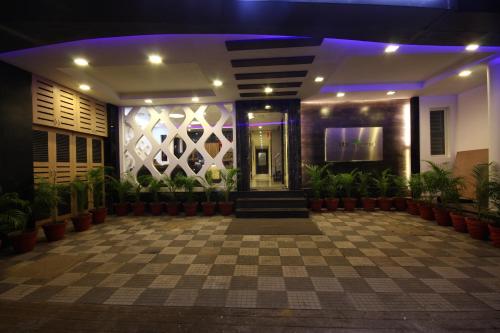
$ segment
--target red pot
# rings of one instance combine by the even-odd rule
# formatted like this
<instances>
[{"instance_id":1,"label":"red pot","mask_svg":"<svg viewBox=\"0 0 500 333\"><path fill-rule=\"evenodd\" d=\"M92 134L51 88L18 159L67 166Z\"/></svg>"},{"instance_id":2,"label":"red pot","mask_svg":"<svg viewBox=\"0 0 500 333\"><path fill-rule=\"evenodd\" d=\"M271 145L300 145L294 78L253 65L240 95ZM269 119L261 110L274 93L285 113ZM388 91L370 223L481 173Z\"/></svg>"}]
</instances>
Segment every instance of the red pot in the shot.
<instances>
[{"instance_id":1,"label":"red pot","mask_svg":"<svg viewBox=\"0 0 500 333\"><path fill-rule=\"evenodd\" d=\"M474 239L482 240L486 240L488 237L488 224L476 218L467 217L466 220L467 228L470 236Z\"/></svg>"},{"instance_id":2,"label":"red pot","mask_svg":"<svg viewBox=\"0 0 500 333\"><path fill-rule=\"evenodd\" d=\"M203 215L206 216L213 216L215 213L215 207L216 207L215 203L211 202L202 202Z\"/></svg>"},{"instance_id":3,"label":"red pot","mask_svg":"<svg viewBox=\"0 0 500 333\"><path fill-rule=\"evenodd\" d=\"M393 203L393 199L392 198L382 197L378 199L378 203L380 210L385 211L390 211L392 208Z\"/></svg>"},{"instance_id":4,"label":"red pot","mask_svg":"<svg viewBox=\"0 0 500 333\"><path fill-rule=\"evenodd\" d=\"M62 221L64 222L47 223L42 226L44 233L46 237L47 241L51 242L60 240L64 238L66 229L67 221Z\"/></svg>"},{"instance_id":5,"label":"red pot","mask_svg":"<svg viewBox=\"0 0 500 333\"><path fill-rule=\"evenodd\" d=\"M89 213L83 213L71 218L73 223L74 229L76 232L80 232L88 230L90 228L92 221L92 215Z\"/></svg>"},{"instance_id":6,"label":"red pot","mask_svg":"<svg viewBox=\"0 0 500 333\"><path fill-rule=\"evenodd\" d=\"M443 208L438 208L436 207L432 209L435 217L435 219L438 225L443 226L451 226L452 224L451 219L449 213L449 211Z\"/></svg>"},{"instance_id":7,"label":"red pot","mask_svg":"<svg viewBox=\"0 0 500 333\"><path fill-rule=\"evenodd\" d=\"M313 211L317 212L321 211L323 203L323 200L321 199L310 199L310 209Z\"/></svg>"},{"instance_id":8,"label":"red pot","mask_svg":"<svg viewBox=\"0 0 500 333\"><path fill-rule=\"evenodd\" d=\"M25 231L19 234L10 237L11 242L15 253L21 254L32 251L36 245L37 239L38 229L33 230Z\"/></svg>"},{"instance_id":9,"label":"red pot","mask_svg":"<svg viewBox=\"0 0 500 333\"><path fill-rule=\"evenodd\" d=\"M186 216L195 216L197 213L197 209L198 203L194 202L184 202L183 205L184 211Z\"/></svg>"},{"instance_id":10,"label":"red pot","mask_svg":"<svg viewBox=\"0 0 500 333\"><path fill-rule=\"evenodd\" d=\"M407 199L407 212L412 215L419 215L419 207L418 202L413 200L414 199Z\"/></svg>"},{"instance_id":11,"label":"red pot","mask_svg":"<svg viewBox=\"0 0 500 333\"><path fill-rule=\"evenodd\" d=\"M345 211L354 211L354 210L356 207L356 201L358 201L354 198L342 198L343 206Z\"/></svg>"},{"instance_id":12,"label":"red pot","mask_svg":"<svg viewBox=\"0 0 500 333\"><path fill-rule=\"evenodd\" d=\"M95 224L100 224L104 223L107 216L107 208L103 207L99 208L96 208L92 210L91 209L92 217L92 223Z\"/></svg>"},{"instance_id":13,"label":"red pot","mask_svg":"<svg viewBox=\"0 0 500 333\"><path fill-rule=\"evenodd\" d=\"M362 198L362 202L363 208L365 211L374 211L376 206L376 199L374 198Z\"/></svg>"},{"instance_id":14,"label":"red pot","mask_svg":"<svg viewBox=\"0 0 500 333\"><path fill-rule=\"evenodd\" d=\"M128 207L128 203L118 203L114 205L116 215L119 216L124 216L128 215L129 211Z\"/></svg>"},{"instance_id":15,"label":"red pot","mask_svg":"<svg viewBox=\"0 0 500 333\"><path fill-rule=\"evenodd\" d=\"M145 212L145 203L143 202L135 202L132 204L133 212L134 216L143 216Z\"/></svg>"},{"instance_id":16,"label":"red pot","mask_svg":"<svg viewBox=\"0 0 500 333\"><path fill-rule=\"evenodd\" d=\"M150 207L151 213L152 215L157 216L161 215L163 210L163 203L159 202L152 202L151 204L150 202Z\"/></svg>"},{"instance_id":17,"label":"red pot","mask_svg":"<svg viewBox=\"0 0 500 333\"><path fill-rule=\"evenodd\" d=\"M327 198L323 201L325 201L326 209L327 207L328 211L336 211L338 207L339 203L339 199L337 198Z\"/></svg>"},{"instance_id":18,"label":"red pot","mask_svg":"<svg viewBox=\"0 0 500 333\"><path fill-rule=\"evenodd\" d=\"M435 219L434 214L432 208L432 206L427 204L421 203L419 205L419 211L420 217L424 219L429 221L433 221Z\"/></svg>"},{"instance_id":19,"label":"red pot","mask_svg":"<svg viewBox=\"0 0 500 333\"><path fill-rule=\"evenodd\" d=\"M395 197L393 200L394 206L397 211L405 211L406 209L406 198L400 197Z\"/></svg>"},{"instance_id":20,"label":"red pot","mask_svg":"<svg viewBox=\"0 0 500 333\"><path fill-rule=\"evenodd\" d=\"M179 204L176 200L175 202L168 202L167 205L167 211L168 215L173 216L179 215L178 214L179 208Z\"/></svg>"},{"instance_id":21,"label":"red pot","mask_svg":"<svg viewBox=\"0 0 500 333\"><path fill-rule=\"evenodd\" d=\"M453 228L454 226L455 231L463 233L467 233L467 225L464 216L454 213L450 213L450 215L452 222Z\"/></svg>"},{"instance_id":22,"label":"red pot","mask_svg":"<svg viewBox=\"0 0 500 333\"><path fill-rule=\"evenodd\" d=\"M233 202L219 202L219 208L222 215L225 216L231 215L233 210Z\"/></svg>"},{"instance_id":23,"label":"red pot","mask_svg":"<svg viewBox=\"0 0 500 333\"><path fill-rule=\"evenodd\" d=\"M489 227L489 231L490 239L495 247L500 247L500 227L489 224L488 227Z\"/></svg>"}]
</instances>

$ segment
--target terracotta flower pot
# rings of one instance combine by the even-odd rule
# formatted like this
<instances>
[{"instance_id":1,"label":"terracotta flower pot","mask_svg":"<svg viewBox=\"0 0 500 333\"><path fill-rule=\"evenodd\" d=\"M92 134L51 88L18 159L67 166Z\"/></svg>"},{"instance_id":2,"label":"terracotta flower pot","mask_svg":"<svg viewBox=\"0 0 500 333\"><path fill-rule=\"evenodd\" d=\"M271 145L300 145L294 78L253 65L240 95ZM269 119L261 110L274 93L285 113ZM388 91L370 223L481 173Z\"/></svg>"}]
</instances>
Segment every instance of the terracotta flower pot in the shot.
<instances>
[{"instance_id":1,"label":"terracotta flower pot","mask_svg":"<svg viewBox=\"0 0 500 333\"><path fill-rule=\"evenodd\" d=\"M37 239L38 229L32 230L27 230L19 234L11 236L10 239L15 253L20 254L32 251L36 245Z\"/></svg>"},{"instance_id":2,"label":"terracotta flower pot","mask_svg":"<svg viewBox=\"0 0 500 333\"><path fill-rule=\"evenodd\" d=\"M463 233L467 233L467 225L465 219L466 218L462 215L454 213L450 213L450 215L453 227L454 227L455 231Z\"/></svg>"},{"instance_id":3,"label":"terracotta flower pot","mask_svg":"<svg viewBox=\"0 0 500 333\"><path fill-rule=\"evenodd\" d=\"M496 226L491 224L488 225L489 231L490 239L495 247L500 247L500 226Z\"/></svg>"},{"instance_id":4,"label":"terracotta flower pot","mask_svg":"<svg viewBox=\"0 0 500 333\"><path fill-rule=\"evenodd\" d=\"M395 197L393 200L394 206L397 211L405 211L406 209L406 198L400 197Z\"/></svg>"},{"instance_id":5,"label":"terracotta flower pot","mask_svg":"<svg viewBox=\"0 0 500 333\"><path fill-rule=\"evenodd\" d=\"M160 202L153 202L149 204L151 212L152 215L157 216L161 215L163 211L163 208L164 204Z\"/></svg>"},{"instance_id":6,"label":"terracotta flower pot","mask_svg":"<svg viewBox=\"0 0 500 333\"><path fill-rule=\"evenodd\" d=\"M179 211L179 203L176 201L172 202L168 202L167 205L167 211L168 215L173 216L177 216Z\"/></svg>"},{"instance_id":7,"label":"terracotta flower pot","mask_svg":"<svg viewBox=\"0 0 500 333\"><path fill-rule=\"evenodd\" d=\"M482 240L486 240L488 237L488 224L476 218L467 217L466 220L467 228L470 236L474 239Z\"/></svg>"},{"instance_id":8,"label":"terracotta flower pot","mask_svg":"<svg viewBox=\"0 0 500 333\"><path fill-rule=\"evenodd\" d=\"M133 204L132 202L133 215L136 216L143 216L145 212L145 203L143 202L134 202Z\"/></svg>"},{"instance_id":9,"label":"terracotta flower pot","mask_svg":"<svg viewBox=\"0 0 500 333\"><path fill-rule=\"evenodd\" d=\"M435 219L433 211L431 205L424 203L419 203L419 211L420 217L424 219L429 221L433 221Z\"/></svg>"},{"instance_id":10,"label":"terracotta flower pot","mask_svg":"<svg viewBox=\"0 0 500 333\"><path fill-rule=\"evenodd\" d=\"M78 215L71 218L74 228L75 232L80 232L88 230L90 228L92 221L92 215L89 213L83 213Z\"/></svg>"},{"instance_id":11,"label":"terracotta flower pot","mask_svg":"<svg viewBox=\"0 0 500 333\"><path fill-rule=\"evenodd\" d=\"M356 207L356 202L358 201L354 198L350 198L347 197L343 198L342 197L343 206L345 211L354 211Z\"/></svg>"},{"instance_id":12,"label":"terracotta flower pot","mask_svg":"<svg viewBox=\"0 0 500 333\"><path fill-rule=\"evenodd\" d=\"M313 211L317 212L321 211L323 203L323 200L321 199L311 199L309 200L310 204L310 209Z\"/></svg>"},{"instance_id":13,"label":"terracotta flower pot","mask_svg":"<svg viewBox=\"0 0 500 333\"><path fill-rule=\"evenodd\" d=\"M92 217L92 223L95 224L101 224L105 222L107 215L107 208L105 207L99 207L101 208L96 208L92 210L91 209Z\"/></svg>"},{"instance_id":14,"label":"terracotta flower pot","mask_svg":"<svg viewBox=\"0 0 500 333\"><path fill-rule=\"evenodd\" d=\"M212 216L215 214L215 210L216 204L213 202L202 202L203 215L206 216Z\"/></svg>"},{"instance_id":15,"label":"terracotta flower pot","mask_svg":"<svg viewBox=\"0 0 500 333\"><path fill-rule=\"evenodd\" d=\"M53 222L44 224L42 227L47 240L47 241L51 242L60 240L64 238L66 229L67 222L65 221L61 221L63 222Z\"/></svg>"},{"instance_id":16,"label":"terracotta flower pot","mask_svg":"<svg viewBox=\"0 0 500 333\"><path fill-rule=\"evenodd\" d=\"M183 205L184 211L186 216L195 216L197 213L197 209L198 203L196 202L184 202Z\"/></svg>"},{"instance_id":17,"label":"terracotta flower pot","mask_svg":"<svg viewBox=\"0 0 500 333\"><path fill-rule=\"evenodd\" d=\"M118 203L114 205L116 215L119 216L124 216L128 215L129 211L128 203Z\"/></svg>"},{"instance_id":18,"label":"terracotta flower pot","mask_svg":"<svg viewBox=\"0 0 500 333\"><path fill-rule=\"evenodd\" d=\"M233 202L219 202L219 208L222 215L225 216L231 215L233 210Z\"/></svg>"},{"instance_id":19,"label":"terracotta flower pot","mask_svg":"<svg viewBox=\"0 0 500 333\"><path fill-rule=\"evenodd\" d=\"M326 209L327 207L328 211L336 211L338 207L339 203L339 199L337 198L326 198L325 201Z\"/></svg>"},{"instance_id":20,"label":"terracotta flower pot","mask_svg":"<svg viewBox=\"0 0 500 333\"><path fill-rule=\"evenodd\" d=\"M364 198L360 199L362 200L363 209L366 211L374 211L376 206L376 199L374 198Z\"/></svg>"},{"instance_id":21,"label":"terracotta flower pot","mask_svg":"<svg viewBox=\"0 0 500 333\"><path fill-rule=\"evenodd\" d=\"M443 226L448 226L452 225L451 219L449 213L449 211L443 208L440 208L436 207L432 209L435 217L435 219L438 225Z\"/></svg>"},{"instance_id":22,"label":"terracotta flower pot","mask_svg":"<svg viewBox=\"0 0 500 333\"><path fill-rule=\"evenodd\" d=\"M418 202L412 199L407 199L407 212L412 215L419 215L419 207Z\"/></svg>"},{"instance_id":23,"label":"terracotta flower pot","mask_svg":"<svg viewBox=\"0 0 500 333\"><path fill-rule=\"evenodd\" d=\"M390 211L392 208L393 204L393 200L392 198L382 197L378 199L378 203L380 210L385 211Z\"/></svg>"}]
</instances>

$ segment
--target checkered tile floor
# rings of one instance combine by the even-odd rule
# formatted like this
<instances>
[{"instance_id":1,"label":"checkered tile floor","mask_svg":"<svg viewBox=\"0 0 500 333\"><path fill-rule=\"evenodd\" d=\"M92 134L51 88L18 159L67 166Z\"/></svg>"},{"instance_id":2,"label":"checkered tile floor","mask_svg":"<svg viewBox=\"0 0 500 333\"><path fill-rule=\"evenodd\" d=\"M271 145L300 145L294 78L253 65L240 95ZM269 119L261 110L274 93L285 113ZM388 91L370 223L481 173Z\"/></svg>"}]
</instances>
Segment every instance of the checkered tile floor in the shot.
<instances>
[{"instance_id":1,"label":"checkered tile floor","mask_svg":"<svg viewBox=\"0 0 500 333\"><path fill-rule=\"evenodd\" d=\"M315 214L312 218L324 234L319 236L241 236L224 234L232 219L219 217L208 218L130 217L109 219L107 223L80 234L70 232L65 240L51 244L41 241L34 252L18 256L2 255L0 265L0 300L44 302L143 305L354 310L367 311L467 311L500 310L500 250L485 242L472 240L468 236L403 213L338 213ZM43 260L67 262L72 258L76 261L48 279L35 275L23 276L23 268L43 272Z\"/></svg>"}]
</instances>

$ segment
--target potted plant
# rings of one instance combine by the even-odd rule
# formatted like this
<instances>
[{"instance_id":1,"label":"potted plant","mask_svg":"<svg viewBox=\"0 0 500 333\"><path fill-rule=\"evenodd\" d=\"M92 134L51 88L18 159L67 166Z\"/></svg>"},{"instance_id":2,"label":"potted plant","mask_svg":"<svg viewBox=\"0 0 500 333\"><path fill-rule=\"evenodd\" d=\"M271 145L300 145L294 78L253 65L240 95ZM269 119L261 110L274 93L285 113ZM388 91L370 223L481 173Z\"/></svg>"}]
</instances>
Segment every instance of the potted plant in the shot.
<instances>
[{"instance_id":1,"label":"potted plant","mask_svg":"<svg viewBox=\"0 0 500 333\"><path fill-rule=\"evenodd\" d=\"M492 181L490 190L491 198L492 203L495 208L495 214L493 217L494 220L488 226L489 228L490 238L493 243L494 247L500 247L500 178L497 171Z\"/></svg>"},{"instance_id":2,"label":"potted plant","mask_svg":"<svg viewBox=\"0 0 500 333\"><path fill-rule=\"evenodd\" d=\"M198 202L192 199L194 199L194 187L196 186L197 182L196 178L192 176L186 176L182 177L182 186L185 191L186 195L186 200L183 204L184 211L186 216L195 216L197 212Z\"/></svg>"},{"instance_id":3,"label":"potted plant","mask_svg":"<svg viewBox=\"0 0 500 333\"><path fill-rule=\"evenodd\" d=\"M325 182L325 192L326 196L325 201L326 208L330 211L336 211L338 207L339 201L338 195L341 187L339 175L335 175L328 170Z\"/></svg>"},{"instance_id":4,"label":"potted plant","mask_svg":"<svg viewBox=\"0 0 500 333\"><path fill-rule=\"evenodd\" d=\"M239 170L235 168L225 169L221 170L221 176L223 183L224 202L219 202L219 207L222 215L227 216L231 214L233 210L234 203L230 200L230 193L236 188L237 178Z\"/></svg>"},{"instance_id":5,"label":"potted plant","mask_svg":"<svg viewBox=\"0 0 500 333\"><path fill-rule=\"evenodd\" d=\"M16 253L25 253L34 249L37 239L37 228L29 229L27 228L31 213L31 209L29 201L22 200L17 193L5 193L0 195L0 236L9 238Z\"/></svg>"},{"instance_id":6,"label":"potted plant","mask_svg":"<svg viewBox=\"0 0 500 333\"><path fill-rule=\"evenodd\" d=\"M92 215L88 211L88 192L89 190L87 181L84 180L78 177L76 177L71 183L70 185L75 198L76 198L76 206L77 212L72 218L73 223L75 231L80 232L87 230L90 228L92 220Z\"/></svg>"},{"instance_id":7,"label":"potted plant","mask_svg":"<svg viewBox=\"0 0 500 333\"><path fill-rule=\"evenodd\" d=\"M488 224L484 221L489 208L489 204L491 188L490 178L490 168L492 164L477 164L473 169L472 174L474 181L475 196L474 205L476 209L476 217L466 217L466 223L469 234L472 238L482 240L487 239L488 235Z\"/></svg>"},{"instance_id":8,"label":"potted plant","mask_svg":"<svg viewBox=\"0 0 500 333\"><path fill-rule=\"evenodd\" d=\"M434 216L437 223L442 226L447 226L451 225L451 220L448 207L449 202L457 189L458 192L458 178L453 177L452 171L448 169L429 161L427 161L431 168L434 175L434 179L436 191L438 196L439 196L433 209Z\"/></svg>"},{"instance_id":9,"label":"potted plant","mask_svg":"<svg viewBox=\"0 0 500 333\"><path fill-rule=\"evenodd\" d=\"M164 204L160 201L159 196L159 192L164 185L162 180L157 179L152 176L147 176L147 180L146 178L145 181L148 185L147 186L148 191L152 194L152 202L148 205L150 206L151 214L155 216L158 216L162 214Z\"/></svg>"},{"instance_id":10,"label":"potted plant","mask_svg":"<svg viewBox=\"0 0 500 333\"><path fill-rule=\"evenodd\" d=\"M309 181L312 191L313 198L310 200L310 204L311 210L317 212L321 210L323 203L323 201L321 197L321 193L324 186L325 180L324 174L328 166L328 165L321 166L315 165L305 165L306 174L308 175Z\"/></svg>"},{"instance_id":11,"label":"potted plant","mask_svg":"<svg viewBox=\"0 0 500 333\"><path fill-rule=\"evenodd\" d=\"M46 223L42 226L44 232L47 240L50 242L56 241L64 238L66 227L66 221L57 221L58 211L58 207L62 200L61 192L65 190L64 186L56 183L56 179L54 175L50 181L45 179L41 179L35 188L34 208L38 215L49 215L50 221Z\"/></svg>"},{"instance_id":12,"label":"potted plant","mask_svg":"<svg viewBox=\"0 0 500 333\"><path fill-rule=\"evenodd\" d=\"M355 209L357 200L352 195L352 194L357 172L357 168L348 173L344 173L340 174L340 182L341 186L344 196L342 200L345 211L352 211Z\"/></svg>"},{"instance_id":13,"label":"potted plant","mask_svg":"<svg viewBox=\"0 0 500 333\"><path fill-rule=\"evenodd\" d=\"M421 199L422 195L423 187L423 182L420 174L412 174L409 179L408 184L410 189L411 199L407 199L407 212L412 215L419 215L419 203Z\"/></svg>"},{"instance_id":14,"label":"potted plant","mask_svg":"<svg viewBox=\"0 0 500 333\"><path fill-rule=\"evenodd\" d=\"M385 169L378 177L374 179L375 184L378 189L380 196L378 200L380 209L383 211L390 211L392 207L393 202L392 198L388 197L390 188L391 188L393 175L390 173L390 169Z\"/></svg>"},{"instance_id":15,"label":"potted plant","mask_svg":"<svg viewBox=\"0 0 500 333\"><path fill-rule=\"evenodd\" d=\"M423 187L422 186L423 194L422 199L419 203L419 211L421 218L429 221L433 221L435 219L432 207L434 201L437 196L438 190L436 175L433 171L427 171L421 174Z\"/></svg>"},{"instance_id":16,"label":"potted plant","mask_svg":"<svg viewBox=\"0 0 500 333\"><path fill-rule=\"evenodd\" d=\"M198 177L199 182L203 186L206 199L206 201L202 202L203 216L210 216L214 215L215 211L215 203L211 201L212 195L215 190L215 183L213 177L213 173L210 169L206 172L204 177Z\"/></svg>"},{"instance_id":17,"label":"potted plant","mask_svg":"<svg viewBox=\"0 0 500 333\"><path fill-rule=\"evenodd\" d=\"M105 186L104 167L98 167L92 169L88 171L87 175L89 190L93 199L93 207L90 211L92 215L92 222L95 224L99 224L104 223L107 216L107 209L104 204L104 184Z\"/></svg>"},{"instance_id":18,"label":"potted plant","mask_svg":"<svg viewBox=\"0 0 500 333\"><path fill-rule=\"evenodd\" d=\"M393 200L394 206L395 207L397 211L405 211L406 209L406 204L407 200L406 198L408 194L408 182L406 178L401 176L395 176L393 179L393 183L395 192L395 196Z\"/></svg>"},{"instance_id":19,"label":"potted plant","mask_svg":"<svg viewBox=\"0 0 500 333\"><path fill-rule=\"evenodd\" d=\"M362 203L364 211L374 211L376 206L376 199L369 196L369 189L370 185L373 180L372 174L369 172L363 172L359 171L357 175L358 181L358 191L361 198Z\"/></svg>"},{"instance_id":20,"label":"potted plant","mask_svg":"<svg viewBox=\"0 0 500 333\"><path fill-rule=\"evenodd\" d=\"M130 182L129 177L125 177L122 179L112 177L108 177L109 182L110 186L117 196L118 200L114 205L115 212L117 216L123 216L128 215L128 204L126 201L126 197L129 192L133 187L132 183Z\"/></svg>"},{"instance_id":21,"label":"potted plant","mask_svg":"<svg viewBox=\"0 0 500 333\"><path fill-rule=\"evenodd\" d=\"M134 216L143 216L145 212L145 204L141 199L141 193L143 189L149 186L149 183L148 183L151 178L149 175L141 175L136 177L135 183L133 186L134 192L133 190L134 201L132 204L132 208Z\"/></svg>"},{"instance_id":22,"label":"potted plant","mask_svg":"<svg viewBox=\"0 0 500 333\"><path fill-rule=\"evenodd\" d=\"M168 190L169 195L170 199L167 205L167 212L170 216L174 216L178 215L179 207L179 203L177 199L177 193L178 189L182 188L183 184L183 175L178 174L173 177L174 178L166 176L163 181Z\"/></svg>"}]
</instances>

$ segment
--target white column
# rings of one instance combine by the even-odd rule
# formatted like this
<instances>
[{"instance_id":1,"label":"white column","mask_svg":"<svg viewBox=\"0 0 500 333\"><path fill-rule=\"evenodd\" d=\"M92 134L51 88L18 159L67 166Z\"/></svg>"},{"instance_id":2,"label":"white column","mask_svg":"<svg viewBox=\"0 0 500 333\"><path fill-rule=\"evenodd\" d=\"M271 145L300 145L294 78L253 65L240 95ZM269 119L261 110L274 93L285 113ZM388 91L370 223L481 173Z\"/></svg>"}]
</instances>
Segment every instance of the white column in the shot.
<instances>
[{"instance_id":1,"label":"white column","mask_svg":"<svg viewBox=\"0 0 500 333\"><path fill-rule=\"evenodd\" d=\"M488 64L488 100L489 132L489 161L494 162L500 165L500 58L497 58Z\"/></svg>"}]
</instances>

